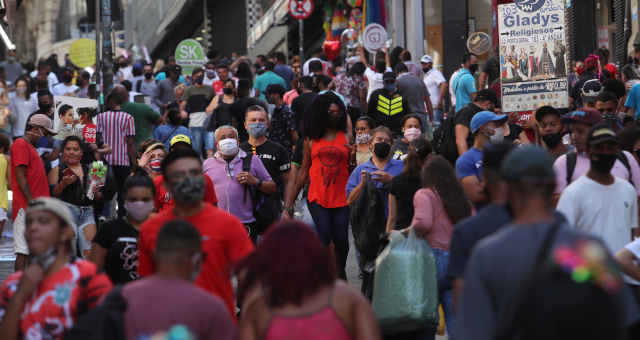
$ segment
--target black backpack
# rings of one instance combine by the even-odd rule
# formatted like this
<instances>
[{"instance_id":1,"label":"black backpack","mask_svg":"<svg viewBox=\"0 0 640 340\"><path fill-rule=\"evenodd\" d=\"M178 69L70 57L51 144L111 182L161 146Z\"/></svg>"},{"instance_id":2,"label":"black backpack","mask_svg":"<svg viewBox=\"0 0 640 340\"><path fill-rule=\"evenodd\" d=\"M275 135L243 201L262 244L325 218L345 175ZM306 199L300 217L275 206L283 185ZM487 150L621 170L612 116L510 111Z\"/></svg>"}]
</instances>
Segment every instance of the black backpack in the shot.
<instances>
[{"instance_id":1,"label":"black backpack","mask_svg":"<svg viewBox=\"0 0 640 340\"><path fill-rule=\"evenodd\" d=\"M566 180L567 186L571 184L577 161L577 152L571 152L566 154L566 170L567 168ZM622 151L617 154L617 159L625 166L629 174L629 178L628 180L633 187L634 184L632 178L632 174L631 169L628 158L626 156Z\"/></svg>"},{"instance_id":2,"label":"black backpack","mask_svg":"<svg viewBox=\"0 0 640 340\"><path fill-rule=\"evenodd\" d=\"M442 156L454 165L459 156L456 143L455 134L455 117L450 117L443 120L442 124L434 131L432 143L433 148L436 153Z\"/></svg>"},{"instance_id":3,"label":"black backpack","mask_svg":"<svg viewBox=\"0 0 640 340\"><path fill-rule=\"evenodd\" d=\"M121 293L123 286L116 286L108 294L101 304L83 314L78 318L71 329L64 336L64 340L83 340L87 339L98 340L125 339L125 329L124 314L127 308L127 303Z\"/></svg>"},{"instance_id":4,"label":"black backpack","mask_svg":"<svg viewBox=\"0 0 640 340\"><path fill-rule=\"evenodd\" d=\"M256 220L254 230L251 231L254 237L261 234L276 221L279 219L281 212L281 206L279 198L277 194L266 195L256 188L246 185L243 199L246 201L248 195L252 202L253 208L253 215ZM253 153L248 153L242 160L242 170L245 172L250 172Z\"/></svg>"}]
</instances>

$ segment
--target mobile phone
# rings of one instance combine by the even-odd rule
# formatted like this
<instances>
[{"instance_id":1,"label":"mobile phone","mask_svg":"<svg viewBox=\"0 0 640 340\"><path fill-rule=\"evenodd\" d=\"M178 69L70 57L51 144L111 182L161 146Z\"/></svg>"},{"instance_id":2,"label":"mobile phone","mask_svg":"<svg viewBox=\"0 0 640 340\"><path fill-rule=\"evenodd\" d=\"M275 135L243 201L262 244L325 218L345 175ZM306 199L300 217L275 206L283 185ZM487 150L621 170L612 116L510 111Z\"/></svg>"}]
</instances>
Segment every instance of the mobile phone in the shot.
<instances>
[{"instance_id":1,"label":"mobile phone","mask_svg":"<svg viewBox=\"0 0 640 340\"><path fill-rule=\"evenodd\" d=\"M65 168L63 171L63 175L66 176L68 176L75 175L73 171L69 168Z\"/></svg>"}]
</instances>

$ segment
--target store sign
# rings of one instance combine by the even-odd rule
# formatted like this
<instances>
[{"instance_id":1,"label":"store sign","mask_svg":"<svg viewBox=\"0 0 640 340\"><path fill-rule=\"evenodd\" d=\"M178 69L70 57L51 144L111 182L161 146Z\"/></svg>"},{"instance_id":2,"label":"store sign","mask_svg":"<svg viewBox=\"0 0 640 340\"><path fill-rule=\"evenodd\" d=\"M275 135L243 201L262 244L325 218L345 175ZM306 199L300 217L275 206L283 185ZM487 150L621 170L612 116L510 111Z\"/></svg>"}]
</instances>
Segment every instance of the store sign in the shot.
<instances>
[{"instance_id":1,"label":"store sign","mask_svg":"<svg viewBox=\"0 0 640 340\"><path fill-rule=\"evenodd\" d=\"M467 49L472 53L477 55L481 55L485 54L490 51L491 47L491 37L487 33L481 32L473 32L469 37L467 41Z\"/></svg>"},{"instance_id":2,"label":"store sign","mask_svg":"<svg viewBox=\"0 0 640 340\"><path fill-rule=\"evenodd\" d=\"M197 41L193 39L186 39L179 43L175 51L175 55L176 63L182 67L183 75L191 75L192 71L198 67L202 67L206 63L207 59L203 48L201 44Z\"/></svg>"},{"instance_id":3,"label":"store sign","mask_svg":"<svg viewBox=\"0 0 640 340\"><path fill-rule=\"evenodd\" d=\"M542 106L548 105L557 108L567 108L569 104L568 96L566 32L564 9L564 0L521 0L514 3L500 5L498 9L502 106L503 112L512 112L534 110Z\"/></svg>"},{"instance_id":4,"label":"store sign","mask_svg":"<svg viewBox=\"0 0 640 340\"><path fill-rule=\"evenodd\" d=\"M366 26L363 33L362 37L364 48L368 50L370 53L374 53L380 50L384 47L387 40L387 33L384 27L377 23L373 23Z\"/></svg>"},{"instance_id":5,"label":"store sign","mask_svg":"<svg viewBox=\"0 0 640 340\"><path fill-rule=\"evenodd\" d=\"M289 0L289 4L288 6L290 15L295 19L300 20L305 19L309 17L313 11L314 7L312 0Z\"/></svg>"}]
</instances>

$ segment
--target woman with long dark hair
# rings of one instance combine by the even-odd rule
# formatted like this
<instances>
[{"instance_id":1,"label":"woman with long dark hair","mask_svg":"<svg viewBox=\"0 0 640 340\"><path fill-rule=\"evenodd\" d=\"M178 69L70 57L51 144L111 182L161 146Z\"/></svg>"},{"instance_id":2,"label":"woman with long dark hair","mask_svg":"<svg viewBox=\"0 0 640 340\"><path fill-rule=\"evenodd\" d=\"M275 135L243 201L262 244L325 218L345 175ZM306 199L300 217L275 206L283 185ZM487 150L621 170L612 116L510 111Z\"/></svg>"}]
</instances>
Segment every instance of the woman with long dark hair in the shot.
<instances>
[{"instance_id":1,"label":"woman with long dark hair","mask_svg":"<svg viewBox=\"0 0 640 340\"><path fill-rule=\"evenodd\" d=\"M386 230L390 232L395 229L397 230L406 228L410 225L414 214L413 198L416 192L422 187L421 170L425 162L432 153L432 147L429 141L424 138L417 138L409 144L408 154L404 161L405 165L403 171L400 175L394 177L391 183L388 202L389 206L389 212Z\"/></svg>"},{"instance_id":2,"label":"woman with long dark hair","mask_svg":"<svg viewBox=\"0 0 640 340\"><path fill-rule=\"evenodd\" d=\"M345 107L341 99L330 91L316 98L311 109L309 122L305 126L305 134L306 138L303 145L303 160L294 185L285 196L285 209L283 216L287 218L293 217L293 208L295 200L304 184L309 183L309 190L308 195L309 209L320 238L327 246L333 241L335 247L338 272L341 278L346 279L345 267L349 248L348 237L349 210L346 198L346 187L350 172L350 165L354 164L356 159L350 159L350 149L347 131L347 116Z\"/></svg>"},{"instance_id":3,"label":"woman with long dark hair","mask_svg":"<svg viewBox=\"0 0 640 340\"><path fill-rule=\"evenodd\" d=\"M439 300L444 310L449 335L455 328L455 321L453 313L452 291L446 280L446 275L449 259L449 249L453 232L453 225L472 214L472 206L455 174L455 170L447 160L441 156L432 156L425 164L422 170L422 178L423 188L416 192L414 199L414 214L411 226L417 234L428 241L432 249L436 261L438 282Z\"/></svg>"},{"instance_id":4,"label":"woman with long dark hair","mask_svg":"<svg viewBox=\"0 0 640 340\"><path fill-rule=\"evenodd\" d=\"M335 264L329 250L308 226L298 222L284 222L271 228L252 254L239 263L236 271L242 278L239 290L239 299L244 307L239 327L239 340L264 339L271 340L290 339L375 340L380 339L380 331L368 301L359 293L337 278Z\"/></svg>"},{"instance_id":5,"label":"woman with long dark hair","mask_svg":"<svg viewBox=\"0 0 640 340\"><path fill-rule=\"evenodd\" d=\"M206 134L205 143L205 147L207 154L207 158L212 157L215 153L215 143L214 132L218 127L226 125L232 125L232 113L231 108L236 101L236 96L235 81L230 78L223 82L223 94L215 96L211 101L205 111L209 116L205 124Z\"/></svg>"}]
</instances>

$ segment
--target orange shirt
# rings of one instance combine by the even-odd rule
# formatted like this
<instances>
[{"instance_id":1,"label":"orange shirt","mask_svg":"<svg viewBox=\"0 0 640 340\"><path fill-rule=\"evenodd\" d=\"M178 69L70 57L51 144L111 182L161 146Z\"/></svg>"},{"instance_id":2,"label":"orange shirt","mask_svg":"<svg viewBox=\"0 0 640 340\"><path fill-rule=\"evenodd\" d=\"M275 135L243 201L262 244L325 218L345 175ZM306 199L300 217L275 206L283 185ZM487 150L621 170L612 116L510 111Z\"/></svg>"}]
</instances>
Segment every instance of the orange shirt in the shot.
<instances>
[{"instance_id":1,"label":"orange shirt","mask_svg":"<svg viewBox=\"0 0 640 340\"><path fill-rule=\"evenodd\" d=\"M166 189L163 184L165 180L161 174L153 179L156 191L154 201L154 205L155 209L159 212L163 211L166 209L173 208L174 204L174 201L171 195ZM209 177L205 175L205 188L204 201L216 206L218 201L213 183Z\"/></svg>"},{"instance_id":2,"label":"orange shirt","mask_svg":"<svg viewBox=\"0 0 640 340\"><path fill-rule=\"evenodd\" d=\"M230 270L233 265L250 253L253 249L253 245L243 224L235 217L207 203L204 209L196 215L186 218L176 217L172 208L161 212L156 216L148 220L141 226L138 247L138 272L142 277L151 275L155 272L153 257L156 245L157 236L162 226L167 222L177 219L183 219L193 224L200 233L202 240L202 250L205 254L202 270L195 282L196 285L221 298L226 304L233 319L236 320Z\"/></svg>"},{"instance_id":3,"label":"orange shirt","mask_svg":"<svg viewBox=\"0 0 640 340\"><path fill-rule=\"evenodd\" d=\"M346 187L349 176L348 160L349 156L349 149L345 146L348 142L343 132L338 132L334 140L330 141L322 139L313 140L311 148L311 164L309 172L310 183L308 197L309 202L314 202L325 208L337 208L347 206L346 195Z\"/></svg>"}]
</instances>

